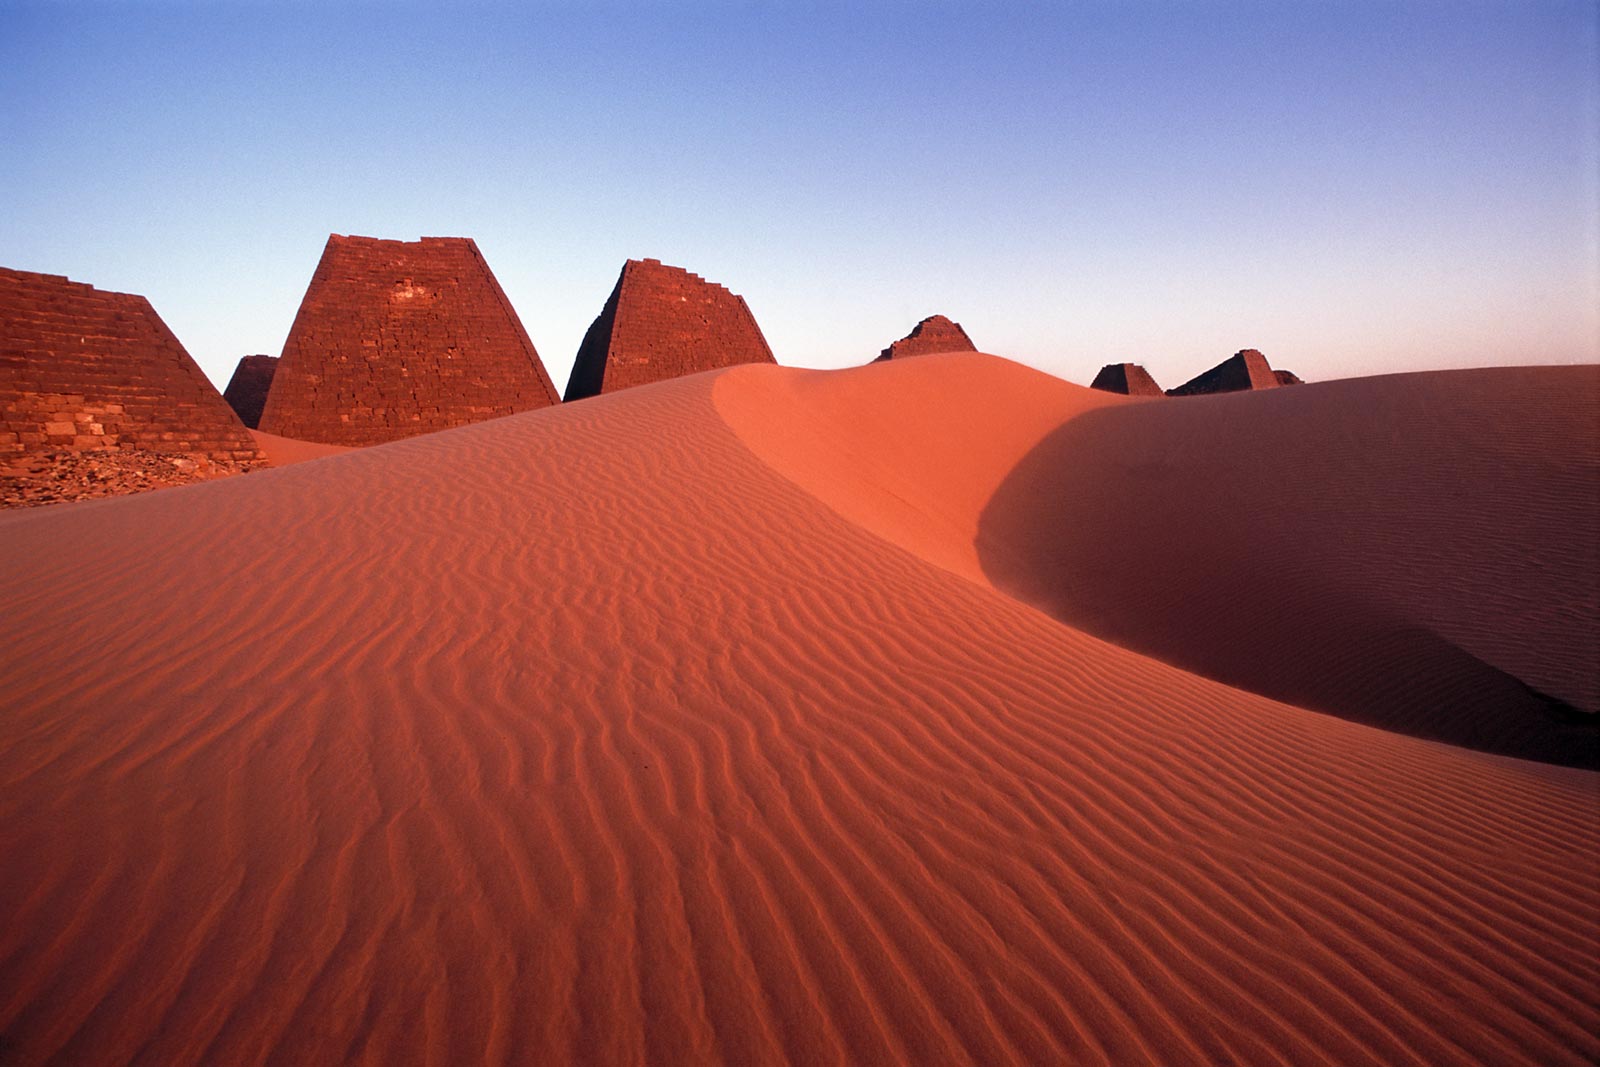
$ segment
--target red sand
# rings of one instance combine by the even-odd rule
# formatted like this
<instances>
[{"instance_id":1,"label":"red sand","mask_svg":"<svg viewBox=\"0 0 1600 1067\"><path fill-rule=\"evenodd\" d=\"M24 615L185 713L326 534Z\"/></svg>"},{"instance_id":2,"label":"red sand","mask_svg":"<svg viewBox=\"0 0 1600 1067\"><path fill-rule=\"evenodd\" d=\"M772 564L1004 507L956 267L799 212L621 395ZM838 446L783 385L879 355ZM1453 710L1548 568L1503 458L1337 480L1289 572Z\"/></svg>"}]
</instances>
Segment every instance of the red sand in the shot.
<instances>
[{"instance_id":1,"label":"red sand","mask_svg":"<svg viewBox=\"0 0 1600 1067\"><path fill-rule=\"evenodd\" d=\"M334 445L293 439L251 429L251 435L271 466L279 467L354 451L357 446Z\"/></svg>"},{"instance_id":2,"label":"red sand","mask_svg":"<svg viewBox=\"0 0 1600 1067\"><path fill-rule=\"evenodd\" d=\"M1600 672L1600 367L1522 368L1367 378L1262 394L1188 398L1180 410L1074 386L1023 368L995 376L991 358L951 355L940 372L914 382L877 367L852 375L729 376L718 383L718 406L745 442L770 464L853 522L965 577L1011 593L1082 629L1216 679L1303 706L1507 754L1596 766ZM885 418L884 395L893 395L914 417Z\"/></svg>"},{"instance_id":3,"label":"red sand","mask_svg":"<svg viewBox=\"0 0 1600 1067\"><path fill-rule=\"evenodd\" d=\"M1572 675L1567 649L1596 633L1582 594L1560 594L1549 619L1528 605L1572 576L1568 524L1593 521L1594 496L1552 500L1529 516L1501 512L1566 490L1563 416L1551 435L1519 418L1451 415L1477 391L1476 372L1391 378L1169 404L1091 393L988 356L933 356L832 373L746 366L192 488L0 516L0 913L0 1055L21 1062L1026 1063L1584 1064L1600 1056L1600 775L1423 741L1273 701L1090 636L1063 618L1081 610L1103 630L1139 613L1075 607L1054 577L1095 559L1085 541L1131 528L1119 493L1211 503L1166 535L1184 566L1126 548L1166 575L1216 564L1251 609L1345 577L1477 657L1552 691ZM1231 441L1205 414L1266 432L1276 420L1310 428L1302 452L1284 458L1204 452ZM1503 371L1502 389L1547 412L1591 371ZM1407 573L1398 546L1421 529L1437 541L1452 582ZM1461 535L1450 524L1480 509L1537 564ZM1348 549L1311 529L1321 484L1357 535ZM1395 467L1351 472L1342 465L1387 426ZM1536 483L1526 491L1453 478L1499 462ZM1219 550L1259 512L1264 530L1246 541L1253 569ZM1136 579L1133 565L1080 583L1096 594ZM1205 658L1151 625L1172 661ZM1506 604L1528 607L1512 634L1494 621ZM1153 580L1128 598L1154 608Z\"/></svg>"}]
</instances>

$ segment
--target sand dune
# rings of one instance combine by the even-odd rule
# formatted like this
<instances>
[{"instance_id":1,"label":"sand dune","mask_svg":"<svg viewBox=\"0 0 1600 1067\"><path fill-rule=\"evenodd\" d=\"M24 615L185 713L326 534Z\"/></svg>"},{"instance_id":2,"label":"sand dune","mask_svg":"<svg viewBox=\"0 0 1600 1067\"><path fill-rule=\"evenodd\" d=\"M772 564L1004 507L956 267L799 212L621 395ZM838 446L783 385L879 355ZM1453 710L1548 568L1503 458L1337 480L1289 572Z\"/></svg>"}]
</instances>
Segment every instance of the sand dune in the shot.
<instances>
[{"instance_id":1,"label":"sand dune","mask_svg":"<svg viewBox=\"0 0 1600 1067\"><path fill-rule=\"evenodd\" d=\"M939 377L959 388L830 376L726 378L719 383L719 408L756 453L844 516L965 576L1014 594L1074 626L1216 679L1303 706L1492 751L1589 767L1599 765L1600 648L1600 367L1549 367L1402 375L1320 384L1313 389L1194 398L1172 405L1109 398L1019 368L997 387L984 360L950 354ZM908 395L904 407L881 405L883 392ZM997 403L974 402L993 388L1005 389Z\"/></svg>"},{"instance_id":2,"label":"sand dune","mask_svg":"<svg viewBox=\"0 0 1600 1067\"><path fill-rule=\"evenodd\" d=\"M1087 392L991 357L928 357L827 374L761 366L717 372L193 488L0 516L0 914L0 1060L28 1063L1009 1063L1584 1064L1600 1056L1600 834L1596 774L1422 741L1280 703L1085 634L1049 600L1044 542L1081 554L1071 523L1120 521L1030 510L1065 480L1055 449L1078 426L1115 436L1141 403ZM1466 590L1395 592L1434 611L1422 623L1501 670L1557 692L1567 666L1473 624ZM1262 507L1280 486L1231 483L1238 507ZM1514 459L1529 450L1508 430L1473 445ZM1570 566L1560 540L1531 546L1547 567ZM1308 386L1247 398L1257 403L1334 394ZM1221 410L1225 398L1156 404ZM996 543L1017 566L994 578Z\"/></svg>"},{"instance_id":3,"label":"sand dune","mask_svg":"<svg viewBox=\"0 0 1600 1067\"><path fill-rule=\"evenodd\" d=\"M257 430L249 430L250 434L267 459L270 465L279 467L340 454L352 451L354 446L334 445L293 439Z\"/></svg>"}]
</instances>

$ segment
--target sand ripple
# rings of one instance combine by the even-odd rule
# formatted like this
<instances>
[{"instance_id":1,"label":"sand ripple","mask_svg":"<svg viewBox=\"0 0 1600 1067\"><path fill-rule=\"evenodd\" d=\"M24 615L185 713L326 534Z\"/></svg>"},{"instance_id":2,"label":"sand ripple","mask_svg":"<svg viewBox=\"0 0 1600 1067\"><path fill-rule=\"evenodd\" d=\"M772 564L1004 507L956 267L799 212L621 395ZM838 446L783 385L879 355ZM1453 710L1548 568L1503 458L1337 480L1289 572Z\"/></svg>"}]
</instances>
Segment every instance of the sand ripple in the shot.
<instances>
[{"instance_id":1,"label":"sand ripple","mask_svg":"<svg viewBox=\"0 0 1600 1067\"><path fill-rule=\"evenodd\" d=\"M1244 693L1095 638L854 523L756 456L718 415L712 374L191 489L0 517L0 915L0 1061L24 1063L1014 1063L1581 1064L1600 1056L1597 775L1413 740ZM960 484L998 483L1048 428L1040 410L1020 435ZM952 499L922 527L931 543L961 510ZM988 362L995 387L1017 388L1010 365Z\"/></svg>"}]
</instances>

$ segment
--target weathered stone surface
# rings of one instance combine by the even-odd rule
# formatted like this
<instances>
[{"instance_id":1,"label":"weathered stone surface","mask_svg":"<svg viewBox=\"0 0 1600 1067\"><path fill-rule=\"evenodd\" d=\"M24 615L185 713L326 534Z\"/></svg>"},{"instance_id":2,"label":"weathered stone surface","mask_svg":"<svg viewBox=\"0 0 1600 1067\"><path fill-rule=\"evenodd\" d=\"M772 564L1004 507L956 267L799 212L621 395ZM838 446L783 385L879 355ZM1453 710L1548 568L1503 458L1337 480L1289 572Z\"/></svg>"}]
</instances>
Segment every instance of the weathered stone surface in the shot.
<instances>
[{"instance_id":1,"label":"weathered stone surface","mask_svg":"<svg viewBox=\"0 0 1600 1067\"><path fill-rule=\"evenodd\" d=\"M588 330L576 358L564 396L567 402L635 386L743 363L775 363L775 359L743 298L690 272L649 259L627 261L604 308Z\"/></svg>"},{"instance_id":2,"label":"weathered stone surface","mask_svg":"<svg viewBox=\"0 0 1600 1067\"><path fill-rule=\"evenodd\" d=\"M38 472L63 462L88 471L111 450L197 457L230 471L255 466L264 460L248 430L143 296L101 290L57 276L0 268L0 467Z\"/></svg>"},{"instance_id":3,"label":"weathered stone surface","mask_svg":"<svg viewBox=\"0 0 1600 1067\"><path fill-rule=\"evenodd\" d=\"M0 456L0 508L30 507L142 492L240 474L261 465L253 458L212 457L201 453L178 453L141 448L110 447L28 452Z\"/></svg>"},{"instance_id":4,"label":"weathered stone surface","mask_svg":"<svg viewBox=\"0 0 1600 1067\"><path fill-rule=\"evenodd\" d=\"M1134 396L1161 396L1166 395L1142 365L1127 363L1119 363L1103 366L1091 384L1091 388Z\"/></svg>"},{"instance_id":5,"label":"weathered stone surface","mask_svg":"<svg viewBox=\"0 0 1600 1067\"><path fill-rule=\"evenodd\" d=\"M559 399L529 337L471 238L425 238L414 243L334 234L330 237L286 341L258 424L261 431L301 440L355 446L376 444L556 404Z\"/></svg>"},{"instance_id":6,"label":"weathered stone surface","mask_svg":"<svg viewBox=\"0 0 1600 1067\"><path fill-rule=\"evenodd\" d=\"M1276 369L1273 372L1277 381L1280 386L1304 384L1303 380L1291 371Z\"/></svg>"},{"instance_id":7,"label":"weathered stone surface","mask_svg":"<svg viewBox=\"0 0 1600 1067\"><path fill-rule=\"evenodd\" d=\"M1168 396L1182 396L1277 388L1279 381L1262 353L1253 349L1245 349L1186 383L1167 392Z\"/></svg>"},{"instance_id":8,"label":"weathered stone surface","mask_svg":"<svg viewBox=\"0 0 1600 1067\"><path fill-rule=\"evenodd\" d=\"M260 418L278 362L278 357L267 355L249 355L241 358L223 394L225 398L246 426L252 429L258 429Z\"/></svg>"},{"instance_id":9,"label":"weathered stone surface","mask_svg":"<svg viewBox=\"0 0 1600 1067\"><path fill-rule=\"evenodd\" d=\"M907 336L895 342L881 352L875 361L887 360L937 352L966 351L978 351L960 325L942 315L933 315L919 322Z\"/></svg>"}]
</instances>

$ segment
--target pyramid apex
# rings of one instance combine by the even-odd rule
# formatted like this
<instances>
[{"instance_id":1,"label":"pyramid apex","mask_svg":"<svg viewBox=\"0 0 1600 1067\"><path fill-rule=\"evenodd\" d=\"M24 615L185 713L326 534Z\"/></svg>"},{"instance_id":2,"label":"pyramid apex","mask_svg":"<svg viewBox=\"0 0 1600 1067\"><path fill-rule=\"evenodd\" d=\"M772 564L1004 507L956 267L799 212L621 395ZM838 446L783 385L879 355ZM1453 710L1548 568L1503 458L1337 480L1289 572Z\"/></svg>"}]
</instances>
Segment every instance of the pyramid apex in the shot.
<instances>
[{"instance_id":1,"label":"pyramid apex","mask_svg":"<svg viewBox=\"0 0 1600 1067\"><path fill-rule=\"evenodd\" d=\"M881 361L937 352L964 351L978 351L960 324L941 314L935 314L922 319L906 336L883 350L876 359Z\"/></svg>"},{"instance_id":2,"label":"pyramid apex","mask_svg":"<svg viewBox=\"0 0 1600 1067\"><path fill-rule=\"evenodd\" d=\"M648 259L627 261L606 304L585 335L563 398L568 401L741 363L775 362L763 335L742 298L688 270Z\"/></svg>"}]
</instances>

